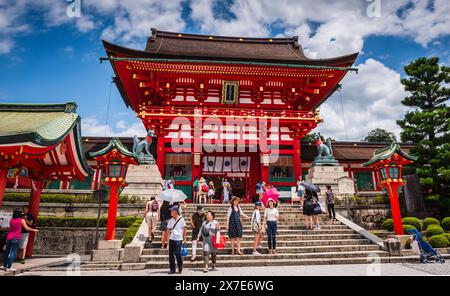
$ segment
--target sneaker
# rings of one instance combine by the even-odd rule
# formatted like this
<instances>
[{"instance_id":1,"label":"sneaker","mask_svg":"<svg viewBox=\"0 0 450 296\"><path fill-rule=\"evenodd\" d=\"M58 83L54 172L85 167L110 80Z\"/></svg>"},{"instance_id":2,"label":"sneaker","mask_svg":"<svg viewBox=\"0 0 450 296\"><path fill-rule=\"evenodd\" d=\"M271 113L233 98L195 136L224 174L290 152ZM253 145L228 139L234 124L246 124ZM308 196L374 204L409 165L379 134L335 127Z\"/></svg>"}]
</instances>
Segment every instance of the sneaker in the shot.
<instances>
[{"instance_id":1,"label":"sneaker","mask_svg":"<svg viewBox=\"0 0 450 296\"><path fill-rule=\"evenodd\" d=\"M262 255L258 252L256 251L252 253L254 254L252 255Z\"/></svg>"},{"instance_id":2,"label":"sneaker","mask_svg":"<svg viewBox=\"0 0 450 296\"><path fill-rule=\"evenodd\" d=\"M193 260L194 262L196 258L195 254L194 256L192 256L190 260L193 262Z\"/></svg>"},{"instance_id":3,"label":"sneaker","mask_svg":"<svg viewBox=\"0 0 450 296\"><path fill-rule=\"evenodd\" d=\"M169 274L175 274L175 271L172 271L172 270L167 273Z\"/></svg>"},{"instance_id":4,"label":"sneaker","mask_svg":"<svg viewBox=\"0 0 450 296\"><path fill-rule=\"evenodd\" d=\"M217 270L215 265L212 265L212 269L210 270L215 271Z\"/></svg>"},{"instance_id":5,"label":"sneaker","mask_svg":"<svg viewBox=\"0 0 450 296\"><path fill-rule=\"evenodd\" d=\"M205 268L203 271L203 273L208 273L208 268Z\"/></svg>"},{"instance_id":6,"label":"sneaker","mask_svg":"<svg viewBox=\"0 0 450 296\"><path fill-rule=\"evenodd\" d=\"M13 272L17 270L14 269L6 269L6 272Z\"/></svg>"}]
</instances>

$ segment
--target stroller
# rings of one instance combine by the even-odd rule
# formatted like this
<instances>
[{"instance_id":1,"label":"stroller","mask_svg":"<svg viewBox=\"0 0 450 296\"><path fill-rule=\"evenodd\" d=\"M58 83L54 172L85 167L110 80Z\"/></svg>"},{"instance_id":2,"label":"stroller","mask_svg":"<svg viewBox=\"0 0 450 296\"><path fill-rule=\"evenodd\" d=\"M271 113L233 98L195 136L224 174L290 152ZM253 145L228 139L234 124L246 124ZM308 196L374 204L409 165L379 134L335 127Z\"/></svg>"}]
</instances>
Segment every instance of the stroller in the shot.
<instances>
[{"instance_id":1,"label":"stroller","mask_svg":"<svg viewBox=\"0 0 450 296\"><path fill-rule=\"evenodd\" d=\"M415 229L410 229L412 230L408 230L408 233L412 235L413 240L417 241L418 244L420 249L420 262L423 263L427 263L433 260L436 262L443 263L445 262L445 260L441 254L438 251L434 250L432 246L426 241L423 238L419 231Z\"/></svg>"}]
</instances>

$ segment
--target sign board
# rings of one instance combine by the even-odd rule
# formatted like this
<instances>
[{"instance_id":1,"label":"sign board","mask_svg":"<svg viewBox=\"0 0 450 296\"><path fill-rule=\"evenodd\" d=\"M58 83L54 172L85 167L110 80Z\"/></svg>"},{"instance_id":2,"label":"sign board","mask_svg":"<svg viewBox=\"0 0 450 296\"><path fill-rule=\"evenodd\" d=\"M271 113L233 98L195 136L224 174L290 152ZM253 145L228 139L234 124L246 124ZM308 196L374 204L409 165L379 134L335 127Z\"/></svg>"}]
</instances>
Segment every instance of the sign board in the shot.
<instances>
[{"instance_id":1,"label":"sign board","mask_svg":"<svg viewBox=\"0 0 450 296\"><path fill-rule=\"evenodd\" d=\"M9 228L10 221L12 218L12 213L4 212L0 212L0 228Z\"/></svg>"},{"instance_id":2,"label":"sign board","mask_svg":"<svg viewBox=\"0 0 450 296\"><path fill-rule=\"evenodd\" d=\"M337 183L338 181L338 190L340 195L346 195L344 194L353 195L355 194L355 179L348 177L344 177L346 176L336 179Z\"/></svg>"}]
</instances>

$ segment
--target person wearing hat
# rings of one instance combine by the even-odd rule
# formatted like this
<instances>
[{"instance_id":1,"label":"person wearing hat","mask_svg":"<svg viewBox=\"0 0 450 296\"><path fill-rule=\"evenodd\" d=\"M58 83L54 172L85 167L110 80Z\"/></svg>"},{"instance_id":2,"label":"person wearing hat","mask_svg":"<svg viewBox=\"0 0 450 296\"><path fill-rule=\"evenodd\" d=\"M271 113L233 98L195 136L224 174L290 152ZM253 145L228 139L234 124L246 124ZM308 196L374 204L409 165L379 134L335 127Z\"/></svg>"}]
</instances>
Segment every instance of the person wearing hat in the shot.
<instances>
[{"instance_id":1,"label":"person wearing hat","mask_svg":"<svg viewBox=\"0 0 450 296\"><path fill-rule=\"evenodd\" d=\"M204 220L205 220L205 215L203 206L199 205L198 205L196 210L191 217L190 225L192 230L191 243L192 241L192 254L191 261L195 261L196 257L197 245L197 239L199 232L200 229Z\"/></svg>"},{"instance_id":2,"label":"person wearing hat","mask_svg":"<svg viewBox=\"0 0 450 296\"><path fill-rule=\"evenodd\" d=\"M230 202L230 207L227 214L227 220L226 222L228 235L231 241L232 255L234 255L235 247L235 242L237 242L237 253L240 255L244 255L241 251L241 244L240 239L242 238L243 234L241 218L242 215L245 219L250 219L250 217L246 216L242 211L241 207L239 205L240 200L237 196L233 196Z\"/></svg>"},{"instance_id":3,"label":"person wearing hat","mask_svg":"<svg viewBox=\"0 0 450 296\"><path fill-rule=\"evenodd\" d=\"M277 208L275 206L275 201L271 198L269 198L267 202L267 206L265 210L264 217L264 228L267 229L268 244L269 250L269 254L271 255L275 255L276 253L276 245L277 225L277 221L279 217L279 213Z\"/></svg>"},{"instance_id":4,"label":"person wearing hat","mask_svg":"<svg viewBox=\"0 0 450 296\"><path fill-rule=\"evenodd\" d=\"M171 206L170 210L172 218L168 222L167 228L170 232L169 241L169 261L170 269L169 274L175 273L175 257L177 262L179 273L182 273L183 268L182 247L183 244L186 243L186 234L187 236L186 224L184 218L180 215L178 206Z\"/></svg>"},{"instance_id":5,"label":"person wearing hat","mask_svg":"<svg viewBox=\"0 0 450 296\"><path fill-rule=\"evenodd\" d=\"M260 211L262 208L262 204L259 200L255 202L255 207L252 215L251 222L251 228L254 235L253 254L254 255L261 255L259 254L261 253L257 252L257 248L260 244L261 241L263 237L263 229L261 221L261 216Z\"/></svg>"}]
</instances>

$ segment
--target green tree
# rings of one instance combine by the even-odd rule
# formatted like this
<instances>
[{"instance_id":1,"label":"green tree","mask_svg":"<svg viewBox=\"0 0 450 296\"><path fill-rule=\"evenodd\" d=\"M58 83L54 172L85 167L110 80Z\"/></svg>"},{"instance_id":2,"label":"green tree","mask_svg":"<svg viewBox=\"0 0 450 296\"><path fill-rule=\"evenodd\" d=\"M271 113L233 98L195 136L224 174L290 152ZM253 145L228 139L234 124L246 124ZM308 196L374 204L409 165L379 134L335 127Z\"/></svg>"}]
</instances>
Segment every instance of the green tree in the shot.
<instances>
[{"instance_id":1,"label":"green tree","mask_svg":"<svg viewBox=\"0 0 450 296\"><path fill-rule=\"evenodd\" d=\"M450 79L450 67L440 66L438 57L428 58L422 57L408 64L404 69L408 77L400 80L410 95L402 100L403 105L413 108L406 113L403 119L396 121L403 130L401 134L401 141L410 142L415 144L410 153L420 158L413 164L420 178L420 182L428 200L438 202L444 212L448 212L450 208L449 184L450 178L450 108L448 104L450 93L448 86Z\"/></svg>"},{"instance_id":2,"label":"green tree","mask_svg":"<svg viewBox=\"0 0 450 296\"><path fill-rule=\"evenodd\" d=\"M396 142L397 140L395 134L393 133L380 128L376 128L368 133L368 136L363 140L366 142Z\"/></svg>"}]
</instances>

